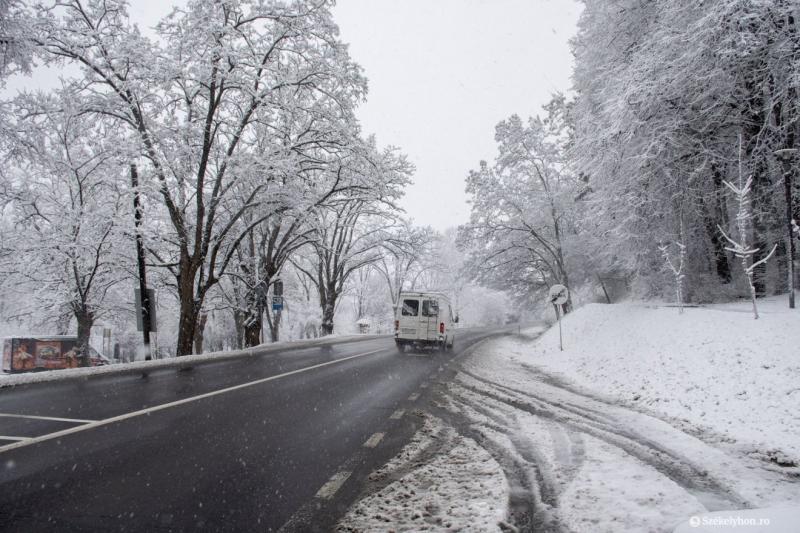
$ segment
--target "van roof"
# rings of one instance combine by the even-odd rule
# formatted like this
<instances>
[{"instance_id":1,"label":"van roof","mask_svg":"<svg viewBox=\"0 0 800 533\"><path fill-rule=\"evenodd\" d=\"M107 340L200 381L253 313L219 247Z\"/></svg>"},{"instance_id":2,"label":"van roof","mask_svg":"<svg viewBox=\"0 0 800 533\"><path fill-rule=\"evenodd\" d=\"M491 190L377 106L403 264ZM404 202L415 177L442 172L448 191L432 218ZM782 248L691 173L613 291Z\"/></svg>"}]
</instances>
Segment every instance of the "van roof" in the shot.
<instances>
[{"instance_id":1,"label":"van roof","mask_svg":"<svg viewBox=\"0 0 800 533\"><path fill-rule=\"evenodd\" d=\"M440 292L426 291L401 291L400 296L403 297L434 297L441 298L445 299L449 301L449 297L445 294Z\"/></svg>"}]
</instances>

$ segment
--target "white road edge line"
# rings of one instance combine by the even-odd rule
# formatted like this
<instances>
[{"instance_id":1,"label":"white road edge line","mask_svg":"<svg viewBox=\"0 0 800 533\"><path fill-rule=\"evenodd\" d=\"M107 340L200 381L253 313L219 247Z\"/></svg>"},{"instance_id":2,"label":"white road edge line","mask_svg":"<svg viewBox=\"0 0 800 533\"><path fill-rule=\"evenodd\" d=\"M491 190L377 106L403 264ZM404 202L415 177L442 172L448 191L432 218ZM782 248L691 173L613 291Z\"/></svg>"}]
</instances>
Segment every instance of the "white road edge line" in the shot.
<instances>
[{"instance_id":1,"label":"white road edge line","mask_svg":"<svg viewBox=\"0 0 800 533\"><path fill-rule=\"evenodd\" d=\"M406 410L402 409L398 409L391 414L389 418L395 420L402 418ZM1 452L2 448L0 448Z\"/></svg>"},{"instance_id":2,"label":"white road edge line","mask_svg":"<svg viewBox=\"0 0 800 533\"><path fill-rule=\"evenodd\" d=\"M413 393L409 396L408 401L414 402L415 401L419 398L420 394L416 392L414 393Z\"/></svg>"},{"instance_id":3,"label":"white road edge line","mask_svg":"<svg viewBox=\"0 0 800 533\"><path fill-rule=\"evenodd\" d=\"M315 496L316 498L325 499L331 499L351 475L351 472L343 471L333 475L330 480L323 485L318 491Z\"/></svg>"},{"instance_id":4,"label":"white road edge line","mask_svg":"<svg viewBox=\"0 0 800 533\"><path fill-rule=\"evenodd\" d=\"M79 419L66 418L31 415L0 413L0 417L29 419L40 420L55 421L68 422L82 424L97 422L97 420Z\"/></svg>"},{"instance_id":5,"label":"white road edge line","mask_svg":"<svg viewBox=\"0 0 800 533\"><path fill-rule=\"evenodd\" d=\"M83 431L111 424L128 419L144 415L207 398L282 378L323 367L374 354L385 350L384 348L314 365L238 385L159 405L101 420L88 423L83 425L36 437L6 445L0 447L0 453L47 441Z\"/></svg>"},{"instance_id":6,"label":"white road edge line","mask_svg":"<svg viewBox=\"0 0 800 533\"><path fill-rule=\"evenodd\" d=\"M24 441L30 439L30 437L26 437L6 436L0 436L0 440L7 440L20 441Z\"/></svg>"},{"instance_id":7,"label":"white road edge line","mask_svg":"<svg viewBox=\"0 0 800 533\"><path fill-rule=\"evenodd\" d=\"M385 433L380 432L372 435L362 446L369 448L374 448L378 445L385 435Z\"/></svg>"}]
</instances>

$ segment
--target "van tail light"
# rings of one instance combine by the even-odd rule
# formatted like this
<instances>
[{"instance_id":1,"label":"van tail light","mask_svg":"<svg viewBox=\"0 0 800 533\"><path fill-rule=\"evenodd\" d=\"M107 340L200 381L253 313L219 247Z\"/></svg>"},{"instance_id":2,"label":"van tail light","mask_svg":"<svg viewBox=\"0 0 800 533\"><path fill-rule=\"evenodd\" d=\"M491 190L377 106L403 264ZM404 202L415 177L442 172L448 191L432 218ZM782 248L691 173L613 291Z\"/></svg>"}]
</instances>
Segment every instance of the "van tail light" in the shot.
<instances>
[{"instance_id":1,"label":"van tail light","mask_svg":"<svg viewBox=\"0 0 800 533\"><path fill-rule=\"evenodd\" d=\"M444 334L445 329L445 325L442 321L439 326L439 332L440 334Z\"/></svg>"},{"instance_id":2,"label":"van tail light","mask_svg":"<svg viewBox=\"0 0 800 533\"><path fill-rule=\"evenodd\" d=\"M396 320L394 323L395 332L399 330L399 320Z\"/></svg>"}]
</instances>

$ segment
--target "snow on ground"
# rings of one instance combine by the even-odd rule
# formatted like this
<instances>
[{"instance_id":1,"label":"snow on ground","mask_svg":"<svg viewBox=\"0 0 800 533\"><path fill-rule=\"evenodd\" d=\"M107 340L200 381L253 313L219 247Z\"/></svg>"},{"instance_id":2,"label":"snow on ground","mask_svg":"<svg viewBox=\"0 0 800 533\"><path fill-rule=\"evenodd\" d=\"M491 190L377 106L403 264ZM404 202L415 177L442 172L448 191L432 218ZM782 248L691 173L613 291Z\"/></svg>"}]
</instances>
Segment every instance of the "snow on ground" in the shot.
<instances>
[{"instance_id":1,"label":"snow on ground","mask_svg":"<svg viewBox=\"0 0 800 533\"><path fill-rule=\"evenodd\" d=\"M617 448L596 438L584 437L585 460L559 498L562 523L572 531L621 531L653 531L660 525L672 526L680 518L704 512L703 506L690 494L673 482L665 479L653 468L639 461L631 461Z\"/></svg>"},{"instance_id":2,"label":"snow on ground","mask_svg":"<svg viewBox=\"0 0 800 533\"><path fill-rule=\"evenodd\" d=\"M566 351L559 352L557 325L537 339L535 329L516 336L495 339L476 347L464 362L455 382L448 385L442 404L455 416L466 420L481 436L476 441L501 460L514 499L532 502L533 526L579 532L670 531L693 516L705 520L708 512L725 512L736 517L742 508L789 507L795 521L800 515L800 468L785 465L799 458L797 396L800 316L783 309L785 301L768 301L761 304L762 318L756 322L743 303L690 309L680 316L677 309L633 304L586 306L564 320ZM760 516L779 518L770 508Z\"/></svg>"},{"instance_id":3,"label":"snow on ground","mask_svg":"<svg viewBox=\"0 0 800 533\"><path fill-rule=\"evenodd\" d=\"M283 350L313 347L387 337L387 335L331 335L322 338L279 342L261 345L246 349L221 352L215 352L147 361L138 361L91 367L19 373L5 373L0 370L0 388L33 383L37 383L69 379L84 378L99 375L131 373L152 371L165 368L179 368L201 363L237 358L255 356L260 356Z\"/></svg>"},{"instance_id":4,"label":"snow on ground","mask_svg":"<svg viewBox=\"0 0 800 533\"><path fill-rule=\"evenodd\" d=\"M372 474L371 481L381 487L357 502L340 522L338 530L350 532L413 531L444 532L464 531L481 532L499 531L507 511L508 485L499 464L482 448L471 439L463 437L436 417L424 415L424 425L405 448L385 466Z\"/></svg>"},{"instance_id":5,"label":"snow on ground","mask_svg":"<svg viewBox=\"0 0 800 533\"><path fill-rule=\"evenodd\" d=\"M760 319L754 320L748 302L685 309L681 315L675 307L657 307L640 304L588 305L567 316L563 322L566 349L560 353L558 346L558 328L554 327L535 343L509 341L505 346L510 357L562 378L581 387L711 431L726 441L738 444L742 449L782 463L800 463L800 310L789 310L786 296L759 301Z\"/></svg>"}]
</instances>

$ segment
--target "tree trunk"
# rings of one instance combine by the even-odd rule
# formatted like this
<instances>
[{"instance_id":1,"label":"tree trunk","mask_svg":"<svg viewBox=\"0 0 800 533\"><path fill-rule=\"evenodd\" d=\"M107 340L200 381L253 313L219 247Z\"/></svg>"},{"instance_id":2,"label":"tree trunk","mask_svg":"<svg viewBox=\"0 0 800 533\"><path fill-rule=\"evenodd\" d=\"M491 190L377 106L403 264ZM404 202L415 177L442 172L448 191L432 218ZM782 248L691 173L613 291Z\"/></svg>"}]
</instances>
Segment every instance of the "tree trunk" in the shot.
<instances>
[{"instance_id":1,"label":"tree trunk","mask_svg":"<svg viewBox=\"0 0 800 533\"><path fill-rule=\"evenodd\" d=\"M727 256L725 248L725 242L714 226L714 228L708 227L708 234L712 243L713 250L712 250L714 261L715 271L717 276L721 282L726 284L731 282L732 276L730 265Z\"/></svg>"},{"instance_id":2,"label":"tree trunk","mask_svg":"<svg viewBox=\"0 0 800 533\"><path fill-rule=\"evenodd\" d=\"M233 312L234 323L236 334L235 349L242 349L244 345L245 328L244 323L246 319L246 314L236 308Z\"/></svg>"},{"instance_id":3,"label":"tree trunk","mask_svg":"<svg viewBox=\"0 0 800 533\"><path fill-rule=\"evenodd\" d=\"M187 355L192 353L196 327L199 313L202 302L198 302L195 298L194 289L194 282L197 269L193 267L187 256L181 262L180 269L180 273L178 277L178 292L180 308L179 312L178 335L176 350L176 356L180 356Z\"/></svg>"},{"instance_id":4,"label":"tree trunk","mask_svg":"<svg viewBox=\"0 0 800 533\"><path fill-rule=\"evenodd\" d=\"M607 304L611 304L612 302L608 292L606 288L602 278L601 279L600 275L596 275L604 294Z\"/></svg>"},{"instance_id":5,"label":"tree trunk","mask_svg":"<svg viewBox=\"0 0 800 533\"><path fill-rule=\"evenodd\" d=\"M713 262L713 267L720 282L726 284L731 282L732 278L731 268L725 248L726 242L719 232L718 227L727 227L728 223L724 203L725 188L723 184L723 176L718 167L715 163L712 167L713 192L711 200L707 202L702 195L698 198L703 212L702 218L706 233L711 243L710 258Z\"/></svg>"},{"instance_id":6,"label":"tree trunk","mask_svg":"<svg viewBox=\"0 0 800 533\"><path fill-rule=\"evenodd\" d=\"M207 319L207 313L201 313L196 327L194 342L194 354L202 354L203 352L204 330L206 325Z\"/></svg>"},{"instance_id":7,"label":"tree trunk","mask_svg":"<svg viewBox=\"0 0 800 533\"><path fill-rule=\"evenodd\" d=\"M727 252L725 249L726 243L724 239L718 231L718 227L728 227L728 222L725 187L723 183L723 175L719 167L715 164L712 168L712 176L714 187L713 204L705 217L707 231L712 243L716 273L720 281L726 284L732 282L732 272L730 263Z\"/></svg>"},{"instance_id":8,"label":"tree trunk","mask_svg":"<svg viewBox=\"0 0 800 533\"><path fill-rule=\"evenodd\" d=\"M322 310L321 336L325 336L333 334L334 330L335 298L335 296L330 296L325 306Z\"/></svg>"},{"instance_id":9,"label":"tree trunk","mask_svg":"<svg viewBox=\"0 0 800 533\"><path fill-rule=\"evenodd\" d=\"M261 335L263 319L261 312L257 312L256 316L253 316L254 320L248 325L244 325L244 343L245 347L251 347L258 346L261 342Z\"/></svg>"},{"instance_id":10,"label":"tree trunk","mask_svg":"<svg viewBox=\"0 0 800 533\"><path fill-rule=\"evenodd\" d=\"M87 367L91 366L90 339L91 333L91 329L94 323L94 316L92 312L86 308L84 304L80 304L74 309L74 313L77 323L77 339L76 346L77 352L78 366L83 367Z\"/></svg>"}]
</instances>

